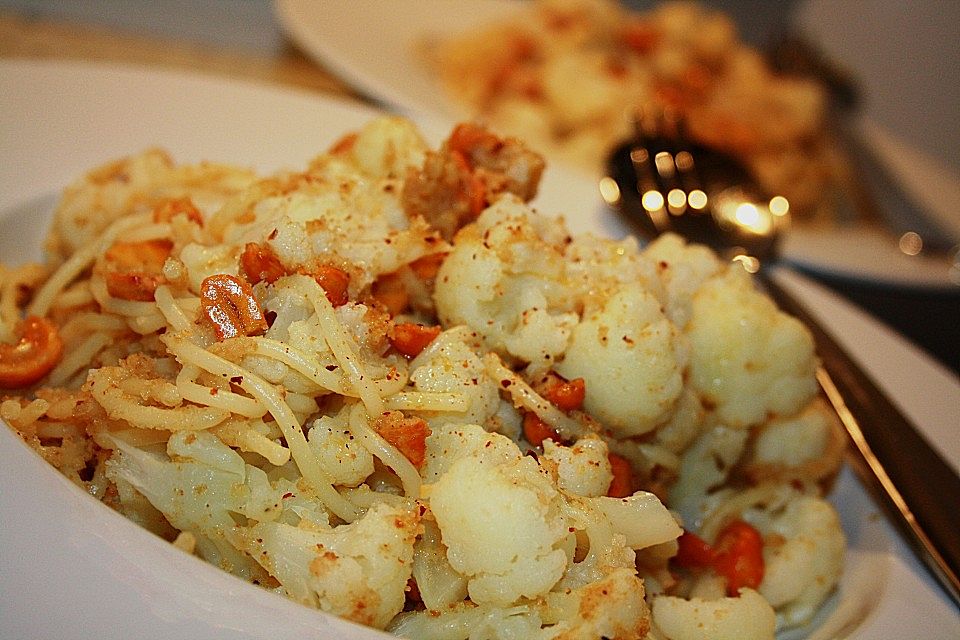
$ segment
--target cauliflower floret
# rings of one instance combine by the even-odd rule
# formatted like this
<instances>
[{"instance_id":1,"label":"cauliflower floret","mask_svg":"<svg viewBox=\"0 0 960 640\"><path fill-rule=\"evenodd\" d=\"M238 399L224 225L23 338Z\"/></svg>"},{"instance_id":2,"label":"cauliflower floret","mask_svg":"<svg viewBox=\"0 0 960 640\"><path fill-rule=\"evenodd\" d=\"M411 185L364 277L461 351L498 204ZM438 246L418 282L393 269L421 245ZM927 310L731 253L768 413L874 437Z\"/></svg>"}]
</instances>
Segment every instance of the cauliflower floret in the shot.
<instances>
[{"instance_id":1,"label":"cauliflower floret","mask_svg":"<svg viewBox=\"0 0 960 640\"><path fill-rule=\"evenodd\" d=\"M185 246L182 250L179 257L186 269L188 281L192 291L199 294L202 281L209 276L215 274L224 274L237 275L238 271L237 260L237 253L232 247L224 245L213 247L192 243Z\"/></svg>"},{"instance_id":2,"label":"cauliflower floret","mask_svg":"<svg viewBox=\"0 0 960 640\"><path fill-rule=\"evenodd\" d=\"M714 425L702 433L684 453L681 459L678 481L670 488L669 503L682 517L686 524L696 527L706 514L708 496L711 490L723 484L726 480L733 466L740 458L745 448L749 434L748 430L730 428L722 425Z\"/></svg>"},{"instance_id":3,"label":"cauliflower floret","mask_svg":"<svg viewBox=\"0 0 960 640\"><path fill-rule=\"evenodd\" d=\"M803 624L809 621L823 601L836 585L843 567L845 540L838 515L832 505L818 497L802 493L791 485L768 482L743 490L723 489L712 496L707 507L708 514L700 528L700 534L707 540L715 539L721 526L734 519L742 519L756 528L763 537L764 577L757 591L776 609L778 626L783 627Z\"/></svg>"},{"instance_id":4,"label":"cauliflower floret","mask_svg":"<svg viewBox=\"0 0 960 640\"><path fill-rule=\"evenodd\" d=\"M483 424L498 412L500 405L499 392L494 382L487 376L482 362L476 352L479 348L479 336L465 327L457 327L440 333L411 363L410 380L418 391L429 392L455 392L465 395L469 403L463 413L419 411L415 413L426 420L432 429L442 424L452 423L465 424Z\"/></svg>"},{"instance_id":5,"label":"cauliflower floret","mask_svg":"<svg viewBox=\"0 0 960 640\"><path fill-rule=\"evenodd\" d=\"M328 416L322 416L314 422L308 433L308 441L321 466L330 477L333 484L354 487L361 483L374 472L374 463L372 454L352 435L344 419L338 419Z\"/></svg>"},{"instance_id":6,"label":"cauliflower floret","mask_svg":"<svg viewBox=\"0 0 960 640\"><path fill-rule=\"evenodd\" d=\"M400 200L402 181L408 170L422 163L426 146L412 124L396 118L382 118L370 122L345 150L316 158L305 172L261 180L231 201L215 215L210 226L219 231L227 247L238 251L247 243L265 244L277 257L288 272L307 271L327 265L345 270L349 275L350 295L354 297L382 275L392 273L422 256L442 249L437 233L422 220L408 219Z\"/></svg>"},{"instance_id":7,"label":"cauliflower floret","mask_svg":"<svg viewBox=\"0 0 960 640\"><path fill-rule=\"evenodd\" d=\"M681 394L668 421L658 427L654 434L653 443L663 447L672 453L678 454L688 448L694 439L698 436L701 429L704 425L705 411L698 397L689 388L685 388Z\"/></svg>"},{"instance_id":8,"label":"cauliflower floret","mask_svg":"<svg viewBox=\"0 0 960 640\"><path fill-rule=\"evenodd\" d=\"M837 416L821 398L815 398L802 412L789 418L775 419L762 426L754 439L749 457L744 461L743 473L753 481L772 480L788 481L792 480L817 481L835 474L840 465L845 442Z\"/></svg>"},{"instance_id":9,"label":"cauliflower floret","mask_svg":"<svg viewBox=\"0 0 960 640\"><path fill-rule=\"evenodd\" d=\"M509 462L519 450L514 442L498 434L490 433L475 425L458 425L454 423L446 423L431 427L431 435L427 437L425 459L420 471L425 484L435 482L439 477L448 472L452 464L464 456L479 456L493 460L499 464Z\"/></svg>"},{"instance_id":10,"label":"cauliflower floret","mask_svg":"<svg viewBox=\"0 0 960 640\"><path fill-rule=\"evenodd\" d=\"M388 630L401 637L422 639L465 640L469 638L487 638L491 640L514 640L520 638L534 640L594 640L599 637L614 640L638 640L645 638L650 625L650 614L644 599L643 583L629 568L617 568L604 578L576 589L565 589L548 593L537 601L508 608L503 608L488 604L478 606L468 601L437 611L429 610L399 614Z\"/></svg>"},{"instance_id":11,"label":"cauliflower floret","mask_svg":"<svg viewBox=\"0 0 960 640\"><path fill-rule=\"evenodd\" d=\"M168 444L168 460L127 444L118 439L112 439L117 451L107 463L107 476L113 480L124 480L146 497L176 529L192 533L196 537L198 554L208 561L246 579L262 578L262 571L228 541L228 535L236 525L232 513L258 520L270 520L279 516L281 499L279 492L272 488L265 473L258 468L245 464L241 456L208 432L177 432L172 435Z\"/></svg>"},{"instance_id":12,"label":"cauliflower floret","mask_svg":"<svg viewBox=\"0 0 960 640\"><path fill-rule=\"evenodd\" d=\"M749 275L739 267L731 266L724 273L705 282L694 294L691 319L687 331L691 344L689 375L690 383L701 395L706 405L713 408L718 418L729 426L743 428L758 424L771 416L787 416L797 413L816 393L814 344L809 331L796 319L780 311L770 299L755 289Z\"/></svg>"},{"instance_id":13,"label":"cauliflower floret","mask_svg":"<svg viewBox=\"0 0 960 640\"><path fill-rule=\"evenodd\" d=\"M824 500L811 496L798 496L788 502L781 512L765 512L746 514L765 537L764 552L765 574L758 590L776 610L780 626L793 626L807 623L837 583L842 570L846 542L836 510Z\"/></svg>"},{"instance_id":14,"label":"cauliflower floret","mask_svg":"<svg viewBox=\"0 0 960 640\"><path fill-rule=\"evenodd\" d=\"M574 329L565 357L556 368L559 373L569 379L581 377L587 382L584 408L620 437L643 435L668 418L683 388L682 374L686 358L684 346L675 328L663 314L658 299L639 286L626 286L608 300L601 309L585 317Z\"/></svg>"},{"instance_id":15,"label":"cauliflower floret","mask_svg":"<svg viewBox=\"0 0 960 640\"><path fill-rule=\"evenodd\" d=\"M572 312L563 278L562 238L555 222L533 214L516 196L504 196L482 214L475 223L460 230L454 242L454 248L441 267L436 280L435 300L439 317L445 326L465 324L481 333L488 349L508 353L526 362L548 364L564 352L572 328L579 318Z\"/></svg>"},{"instance_id":16,"label":"cauliflower floret","mask_svg":"<svg viewBox=\"0 0 960 640\"><path fill-rule=\"evenodd\" d=\"M559 640L593 640L597 638L608 638L612 640L624 640L645 638L650 626L650 613L644 599L644 586L632 568L618 568L611 571L606 577L577 589L550 592L544 599L541 616L545 623L552 624L551 630L560 632L555 638Z\"/></svg>"},{"instance_id":17,"label":"cauliflower floret","mask_svg":"<svg viewBox=\"0 0 960 640\"><path fill-rule=\"evenodd\" d=\"M646 247L643 252L643 257L656 265L663 292L662 297L666 315L679 328L684 328L690 319L693 294L707 279L720 271L722 266L716 254L704 245L687 244L683 238L675 234L669 233L660 236Z\"/></svg>"},{"instance_id":18,"label":"cauliflower floret","mask_svg":"<svg viewBox=\"0 0 960 640\"><path fill-rule=\"evenodd\" d=\"M467 600L440 610L411 611L399 614L388 629L392 634L405 638L420 640L471 640L475 639L494 640L551 640L556 637L551 629L542 629L542 619L528 604L505 608L489 604L479 606Z\"/></svg>"},{"instance_id":19,"label":"cauliflower floret","mask_svg":"<svg viewBox=\"0 0 960 640\"><path fill-rule=\"evenodd\" d=\"M655 597L651 606L654 625L667 640L773 640L776 626L776 617L769 603L756 591L743 587L738 597L727 597L714 600L705 600L698 598L687 599L662 595Z\"/></svg>"},{"instance_id":20,"label":"cauliflower floret","mask_svg":"<svg viewBox=\"0 0 960 640\"><path fill-rule=\"evenodd\" d=\"M412 500L398 504L377 503L359 520L327 531L307 529L275 522L259 523L236 535L235 543L258 561L281 585L283 590L293 599L345 618L381 629L403 608L407 581L411 574L414 542L419 528L418 510Z\"/></svg>"},{"instance_id":21,"label":"cauliflower floret","mask_svg":"<svg viewBox=\"0 0 960 640\"><path fill-rule=\"evenodd\" d=\"M360 131L347 153L361 171L375 177L404 178L408 169L422 166L427 150L427 145L419 130L409 119L393 116L385 116L371 120Z\"/></svg>"},{"instance_id":22,"label":"cauliflower floret","mask_svg":"<svg viewBox=\"0 0 960 640\"><path fill-rule=\"evenodd\" d=\"M566 521L560 511L561 499L546 473L541 470L534 459L522 455L514 443L499 434L490 434L475 426L466 426L451 432L441 432L427 438L427 464L441 456L455 458L444 462L445 468L431 484L424 486L423 491L440 530L450 564L457 572L468 577L468 592L472 601L478 604L492 603L507 606L522 597L535 598L547 592L561 577L567 564L567 555L560 546L569 533ZM449 452L448 447L466 439L468 450ZM424 475L436 473L436 466L428 466Z\"/></svg>"},{"instance_id":23,"label":"cauliflower floret","mask_svg":"<svg viewBox=\"0 0 960 640\"><path fill-rule=\"evenodd\" d=\"M656 264L641 253L637 240L631 236L615 241L585 233L574 237L565 250L567 283L573 295L581 298L587 307L595 307L626 284L640 284L660 299L665 295Z\"/></svg>"},{"instance_id":24,"label":"cauliflower floret","mask_svg":"<svg viewBox=\"0 0 960 640\"><path fill-rule=\"evenodd\" d=\"M570 447L559 445L548 439L543 442L544 454L540 458L541 464L554 469L558 487L568 493L587 497L602 496L606 494L613 477L606 443L597 436L589 436L580 439Z\"/></svg>"}]
</instances>

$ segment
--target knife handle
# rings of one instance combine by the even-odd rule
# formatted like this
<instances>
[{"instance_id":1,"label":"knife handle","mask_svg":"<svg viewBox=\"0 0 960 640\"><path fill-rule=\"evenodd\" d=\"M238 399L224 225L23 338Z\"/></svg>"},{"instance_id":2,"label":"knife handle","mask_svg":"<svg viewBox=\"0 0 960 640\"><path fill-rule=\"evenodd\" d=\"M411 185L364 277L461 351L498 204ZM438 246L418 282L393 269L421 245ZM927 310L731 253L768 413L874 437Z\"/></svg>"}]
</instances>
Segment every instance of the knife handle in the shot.
<instances>
[{"instance_id":1,"label":"knife handle","mask_svg":"<svg viewBox=\"0 0 960 640\"><path fill-rule=\"evenodd\" d=\"M847 431L854 456L848 458L857 474L884 508L919 558L938 581L956 605L960 604L960 477L870 378L835 341L798 301L761 270L759 280L781 309L804 323L812 333L821 364L817 372L818 382Z\"/></svg>"}]
</instances>

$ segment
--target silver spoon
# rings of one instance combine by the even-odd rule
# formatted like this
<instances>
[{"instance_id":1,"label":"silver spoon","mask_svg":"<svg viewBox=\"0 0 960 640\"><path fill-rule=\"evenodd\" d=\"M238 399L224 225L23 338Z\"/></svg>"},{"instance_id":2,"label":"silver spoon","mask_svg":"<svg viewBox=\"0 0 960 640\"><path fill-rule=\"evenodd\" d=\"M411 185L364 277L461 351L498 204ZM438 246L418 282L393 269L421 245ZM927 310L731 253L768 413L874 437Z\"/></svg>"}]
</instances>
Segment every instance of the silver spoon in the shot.
<instances>
[{"instance_id":1,"label":"silver spoon","mask_svg":"<svg viewBox=\"0 0 960 640\"><path fill-rule=\"evenodd\" d=\"M960 597L960 535L957 512L960 507L960 478L877 386L800 303L768 276L768 265L776 262L778 245L790 208L785 199L766 195L743 166L728 155L685 141L681 121L659 114L654 118L637 117L635 138L614 150L607 161L608 175L601 181L600 190L606 202L627 217L644 237L651 238L669 230L709 246L723 256L736 260L752 273L781 309L802 321L812 333L821 363L817 371L818 382L848 433L854 455L847 459L899 528L914 551L959 607Z\"/></svg>"}]
</instances>

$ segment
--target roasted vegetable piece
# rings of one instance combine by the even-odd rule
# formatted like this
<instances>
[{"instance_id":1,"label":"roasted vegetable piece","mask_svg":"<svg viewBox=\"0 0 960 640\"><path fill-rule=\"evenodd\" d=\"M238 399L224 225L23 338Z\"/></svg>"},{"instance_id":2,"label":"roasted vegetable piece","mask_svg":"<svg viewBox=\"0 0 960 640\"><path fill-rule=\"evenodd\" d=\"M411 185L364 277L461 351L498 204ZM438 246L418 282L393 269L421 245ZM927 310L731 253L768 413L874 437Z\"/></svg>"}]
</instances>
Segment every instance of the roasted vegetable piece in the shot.
<instances>
[{"instance_id":1,"label":"roasted vegetable piece","mask_svg":"<svg viewBox=\"0 0 960 640\"><path fill-rule=\"evenodd\" d=\"M204 279L201 285L201 306L206 317L212 326L219 341L243 335L248 336L263 334L268 327L262 311L249 283L245 280L226 274L215 274Z\"/></svg>"},{"instance_id":2,"label":"roasted vegetable piece","mask_svg":"<svg viewBox=\"0 0 960 640\"><path fill-rule=\"evenodd\" d=\"M350 278L348 273L336 267L329 265L321 265L303 273L314 278L317 282L325 291L328 299L332 305L336 307L345 304L348 300L348 290Z\"/></svg>"},{"instance_id":3,"label":"roasted vegetable piece","mask_svg":"<svg viewBox=\"0 0 960 640\"><path fill-rule=\"evenodd\" d=\"M713 565L715 570L727 579L727 593L731 596L737 595L742 587L757 589L762 581L764 573L763 546L762 536L756 528L741 520L735 520L726 526L719 534L715 544L716 558Z\"/></svg>"},{"instance_id":4,"label":"roasted vegetable piece","mask_svg":"<svg viewBox=\"0 0 960 640\"><path fill-rule=\"evenodd\" d=\"M0 344L0 387L10 389L26 387L38 381L50 372L61 359L63 352L63 343L56 326L48 319L31 315L20 322L16 330L18 341L14 344Z\"/></svg>"},{"instance_id":5,"label":"roasted vegetable piece","mask_svg":"<svg viewBox=\"0 0 960 640\"><path fill-rule=\"evenodd\" d=\"M187 219L201 226L203 225L203 217L200 211L189 197L165 200L156 206L153 212L153 218L154 222L170 222L178 215L186 215Z\"/></svg>"},{"instance_id":6,"label":"roasted vegetable piece","mask_svg":"<svg viewBox=\"0 0 960 640\"><path fill-rule=\"evenodd\" d=\"M147 302L153 301L156 288L166 282L162 268L173 247L173 243L165 238L139 242L115 242L105 253L105 265L104 278L108 293L114 297L126 300Z\"/></svg>"},{"instance_id":7,"label":"roasted vegetable piece","mask_svg":"<svg viewBox=\"0 0 960 640\"><path fill-rule=\"evenodd\" d=\"M240 267L247 280L254 284L264 281L271 284L287 273L279 259L269 246L252 243L247 243L240 257Z\"/></svg>"},{"instance_id":8,"label":"roasted vegetable piece","mask_svg":"<svg viewBox=\"0 0 960 640\"><path fill-rule=\"evenodd\" d=\"M427 424L421 417L406 417L401 411L385 412L374 424L374 429L388 442L397 448L415 467L420 468L424 461L426 448L425 441L431 432Z\"/></svg>"},{"instance_id":9,"label":"roasted vegetable piece","mask_svg":"<svg viewBox=\"0 0 960 640\"><path fill-rule=\"evenodd\" d=\"M529 443L534 446L542 446L544 440L550 439L557 443L562 443L562 439L558 433L543 421L533 412L528 412L524 415L523 424L523 428L524 436Z\"/></svg>"},{"instance_id":10,"label":"roasted vegetable piece","mask_svg":"<svg viewBox=\"0 0 960 640\"><path fill-rule=\"evenodd\" d=\"M629 461L625 458L611 452L608 457L611 465L611 469L613 476L610 486L607 492L607 496L619 498L627 497L634 494L633 483L633 472Z\"/></svg>"},{"instance_id":11,"label":"roasted vegetable piece","mask_svg":"<svg viewBox=\"0 0 960 640\"><path fill-rule=\"evenodd\" d=\"M673 560L678 566L693 569L702 569L712 567L716 559L716 555L712 546L697 535L690 531L685 531L678 539L678 551Z\"/></svg>"},{"instance_id":12,"label":"roasted vegetable piece","mask_svg":"<svg viewBox=\"0 0 960 640\"><path fill-rule=\"evenodd\" d=\"M547 390L545 397L553 404L562 410L566 411L570 411L582 408L585 397L585 382L583 378L578 378L568 381L561 379Z\"/></svg>"},{"instance_id":13,"label":"roasted vegetable piece","mask_svg":"<svg viewBox=\"0 0 960 640\"><path fill-rule=\"evenodd\" d=\"M692 532L685 531L678 540L678 551L673 560L679 566L690 569L711 569L726 579L728 596L737 596L741 588L757 589L762 581L765 571L763 555L763 538L757 529L742 520L733 520L720 531L713 546Z\"/></svg>"},{"instance_id":14,"label":"roasted vegetable piece","mask_svg":"<svg viewBox=\"0 0 960 640\"><path fill-rule=\"evenodd\" d=\"M403 355L410 358L415 357L439 335L441 326L429 326L413 323L397 323L388 338L393 348Z\"/></svg>"}]
</instances>

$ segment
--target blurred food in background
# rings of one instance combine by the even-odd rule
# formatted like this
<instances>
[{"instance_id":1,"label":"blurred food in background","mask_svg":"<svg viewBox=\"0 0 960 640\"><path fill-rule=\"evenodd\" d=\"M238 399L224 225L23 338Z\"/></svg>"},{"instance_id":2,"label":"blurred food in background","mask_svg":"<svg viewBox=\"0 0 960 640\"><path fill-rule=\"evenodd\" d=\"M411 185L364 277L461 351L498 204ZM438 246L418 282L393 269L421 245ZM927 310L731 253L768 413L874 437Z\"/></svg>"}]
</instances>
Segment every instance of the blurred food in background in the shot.
<instances>
[{"instance_id":1,"label":"blurred food in background","mask_svg":"<svg viewBox=\"0 0 960 640\"><path fill-rule=\"evenodd\" d=\"M509 134L521 135L547 152L588 168L599 167L611 147L631 133L631 114L639 107L672 107L686 116L691 138L734 154L747 164L767 191L787 196L793 213L808 217L829 209L823 196L839 168L838 153L825 125L829 100L825 89L812 80L775 75L761 52L743 43L730 16L692 2L667 2L645 12L632 11L611 0L537 0L508 21L482 27L433 44L430 58L452 98L470 105L476 115Z\"/></svg>"}]
</instances>

